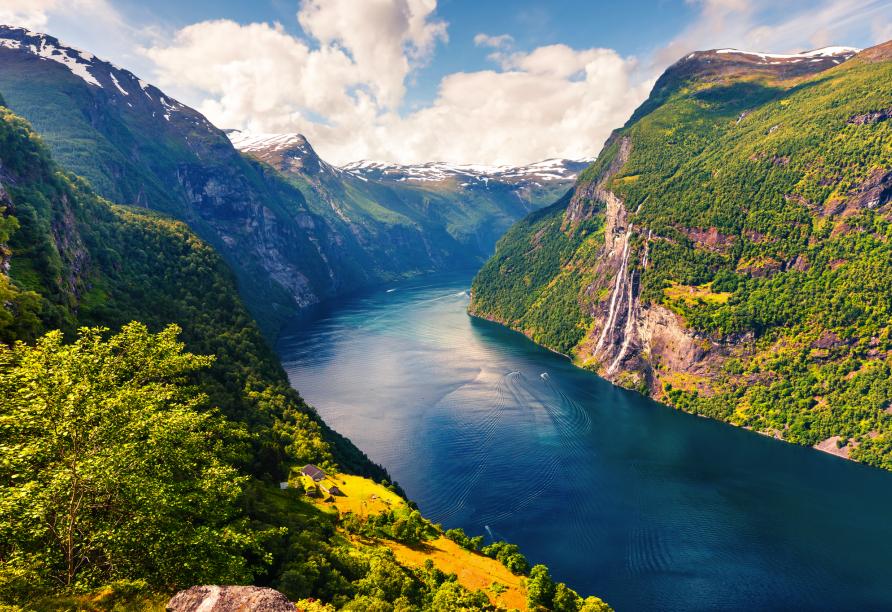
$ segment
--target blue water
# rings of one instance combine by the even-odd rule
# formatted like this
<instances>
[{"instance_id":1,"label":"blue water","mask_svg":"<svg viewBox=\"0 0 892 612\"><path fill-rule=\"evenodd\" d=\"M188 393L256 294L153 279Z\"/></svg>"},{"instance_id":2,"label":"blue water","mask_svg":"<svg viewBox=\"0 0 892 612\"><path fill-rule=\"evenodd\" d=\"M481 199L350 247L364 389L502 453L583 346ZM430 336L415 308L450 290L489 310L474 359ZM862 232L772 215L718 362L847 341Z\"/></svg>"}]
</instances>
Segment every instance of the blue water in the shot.
<instances>
[{"instance_id":1,"label":"blue water","mask_svg":"<svg viewBox=\"0 0 892 612\"><path fill-rule=\"evenodd\" d=\"M319 309L312 320L297 321L278 346L292 383L334 428L349 437L375 461L385 466L431 521L519 544L531 561L548 564L554 576L584 594L598 594L618 610L892 610L892 474L672 410L571 366L568 361L499 326L467 317L469 275L431 277L395 284Z\"/></svg>"}]
</instances>

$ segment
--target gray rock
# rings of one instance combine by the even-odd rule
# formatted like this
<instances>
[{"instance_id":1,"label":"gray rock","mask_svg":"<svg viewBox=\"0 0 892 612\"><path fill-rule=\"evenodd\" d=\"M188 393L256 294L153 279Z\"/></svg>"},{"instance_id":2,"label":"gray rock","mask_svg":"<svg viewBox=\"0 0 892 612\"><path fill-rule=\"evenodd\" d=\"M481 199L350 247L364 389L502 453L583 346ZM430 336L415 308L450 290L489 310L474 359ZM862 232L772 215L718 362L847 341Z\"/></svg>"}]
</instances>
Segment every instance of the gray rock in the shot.
<instances>
[{"instance_id":1,"label":"gray rock","mask_svg":"<svg viewBox=\"0 0 892 612\"><path fill-rule=\"evenodd\" d=\"M166 608L167 612L295 612L295 605L289 601L285 595L273 589L253 586L226 586L205 585L191 587L174 595L167 604Z\"/></svg>"}]
</instances>

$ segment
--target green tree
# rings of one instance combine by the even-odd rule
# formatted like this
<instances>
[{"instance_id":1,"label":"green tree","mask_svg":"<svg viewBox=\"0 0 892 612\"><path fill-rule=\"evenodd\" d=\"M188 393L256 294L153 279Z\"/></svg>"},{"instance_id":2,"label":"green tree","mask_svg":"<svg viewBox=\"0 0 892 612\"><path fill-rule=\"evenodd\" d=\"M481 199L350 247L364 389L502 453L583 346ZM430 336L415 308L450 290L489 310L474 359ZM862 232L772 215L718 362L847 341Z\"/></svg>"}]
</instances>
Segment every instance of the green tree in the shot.
<instances>
[{"instance_id":1,"label":"green tree","mask_svg":"<svg viewBox=\"0 0 892 612\"><path fill-rule=\"evenodd\" d=\"M609 605L599 598L594 596L589 596L582 602L582 606L579 608L580 612L612 612L612 609Z\"/></svg>"},{"instance_id":2,"label":"green tree","mask_svg":"<svg viewBox=\"0 0 892 612\"><path fill-rule=\"evenodd\" d=\"M455 528L448 530L444 533L445 537L455 542L460 546L464 548L475 552L480 550L481 547L484 540L483 536L468 537L462 528Z\"/></svg>"},{"instance_id":3,"label":"green tree","mask_svg":"<svg viewBox=\"0 0 892 612\"><path fill-rule=\"evenodd\" d=\"M483 548L480 552L485 555L494 558L500 562L513 573L519 575L526 574L530 568L528 561L520 551L517 545L501 541L497 541Z\"/></svg>"},{"instance_id":4,"label":"green tree","mask_svg":"<svg viewBox=\"0 0 892 612\"><path fill-rule=\"evenodd\" d=\"M555 585L546 566L538 564L531 569L529 577L527 581L527 602L529 610L536 610L541 608L552 609L555 593Z\"/></svg>"},{"instance_id":5,"label":"green tree","mask_svg":"<svg viewBox=\"0 0 892 612\"><path fill-rule=\"evenodd\" d=\"M20 337L33 337L34 333L39 326L39 320L38 315L40 302L39 295L30 291L23 291L16 287L5 273L5 267L10 256L10 251L6 245L10 238L20 226L16 217L6 215L7 209L0 205L0 342L7 342ZM0 197L5 195L0 191Z\"/></svg>"},{"instance_id":6,"label":"green tree","mask_svg":"<svg viewBox=\"0 0 892 612\"><path fill-rule=\"evenodd\" d=\"M578 594L562 582L555 586L552 606L553 612L579 612L582 601Z\"/></svg>"},{"instance_id":7,"label":"green tree","mask_svg":"<svg viewBox=\"0 0 892 612\"><path fill-rule=\"evenodd\" d=\"M495 610L485 593L481 591L470 592L462 587L455 581L448 581L441 584L434 595L429 609L441 612L463 612Z\"/></svg>"},{"instance_id":8,"label":"green tree","mask_svg":"<svg viewBox=\"0 0 892 612\"><path fill-rule=\"evenodd\" d=\"M152 585L168 587L206 582L240 582L253 575L244 554L250 549L262 558L256 534L251 534L235 507L245 479L226 463L226 440L243 434L206 410L196 411L206 400L189 382L195 371L208 366L213 358L186 353L177 338L180 329L172 325L153 335L140 323L131 323L106 340L104 328L81 329L75 343L65 345L60 331L49 332L32 347L19 342L12 347L0 346L0 591L25 586L32 594L42 587L89 588L117 579L142 578Z\"/></svg>"},{"instance_id":9,"label":"green tree","mask_svg":"<svg viewBox=\"0 0 892 612\"><path fill-rule=\"evenodd\" d=\"M393 537L397 540L407 544L414 545L418 544L427 539L428 533L431 529L430 525L422 516L419 511L413 510L405 519L400 518L395 521L392 528Z\"/></svg>"}]
</instances>

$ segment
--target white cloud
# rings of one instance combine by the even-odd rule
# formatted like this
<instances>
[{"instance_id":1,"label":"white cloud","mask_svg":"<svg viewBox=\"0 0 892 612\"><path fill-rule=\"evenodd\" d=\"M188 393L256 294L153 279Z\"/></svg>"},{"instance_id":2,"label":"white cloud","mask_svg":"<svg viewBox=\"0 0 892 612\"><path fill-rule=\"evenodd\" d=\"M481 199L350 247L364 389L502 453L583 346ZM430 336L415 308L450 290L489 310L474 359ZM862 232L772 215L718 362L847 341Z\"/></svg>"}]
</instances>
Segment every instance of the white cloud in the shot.
<instances>
[{"instance_id":1,"label":"white cloud","mask_svg":"<svg viewBox=\"0 0 892 612\"><path fill-rule=\"evenodd\" d=\"M297 14L303 31L318 44L291 35L280 25L257 24L241 25L231 21L202 22L182 29L169 41L145 50L156 66L160 85L202 100L198 108L218 125L268 132L296 131L304 133L324 157L337 164L367 158L412 162L433 160L491 163L524 163L548 157L581 157L594 155L612 128L621 124L648 89L631 78L637 64L608 49L575 50L565 45L552 45L525 52L514 51L510 35L476 35L475 44L500 50L491 56L500 69L447 75L441 82L434 102L409 114L400 114L407 79L414 68L427 59L438 40L446 40L445 24L435 18L433 0L370 0L359 5L347 0L307 0Z\"/></svg>"},{"instance_id":2,"label":"white cloud","mask_svg":"<svg viewBox=\"0 0 892 612\"><path fill-rule=\"evenodd\" d=\"M595 154L612 129L622 124L632 110L645 96L650 85L635 83L631 77L636 64L610 51L593 55L590 50L575 52L577 65L587 58L580 78L570 80L566 71L545 69L535 64L536 70L485 71L451 74L443 80L437 98L431 106L402 119L393 120L386 124L385 139L371 146L393 151L391 156L406 161L424 159L443 159L449 161L476 161L490 163L523 163L550 157L581 158ZM531 63L538 58L536 50L528 56Z\"/></svg>"},{"instance_id":3,"label":"white cloud","mask_svg":"<svg viewBox=\"0 0 892 612\"><path fill-rule=\"evenodd\" d=\"M880 44L892 40L892 21L879 21L874 24L872 31L873 39L873 44Z\"/></svg>"},{"instance_id":4,"label":"white cloud","mask_svg":"<svg viewBox=\"0 0 892 612\"><path fill-rule=\"evenodd\" d=\"M302 121L306 112L327 116L337 116L351 111L362 94L350 95L350 88L363 82L360 70L344 51L334 45L311 50L307 44L285 32L281 25L256 24L242 25L224 19L198 23L179 30L171 41L162 46L151 47L144 52L154 63L159 85L192 90L186 96L204 98L199 107L218 125L256 128L270 131L287 128Z\"/></svg>"},{"instance_id":5,"label":"white cloud","mask_svg":"<svg viewBox=\"0 0 892 612\"><path fill-rule=\"evenodd\" d=\"M405 95L405 81L411 69L427 60L438 40L446 40L446 23L432 18L437 0L363 0L360 4L353 0L304 0L298 13L298 19L304 31L322 44L346 50L354 60L356 70L362 81L370 86L374 95L384 107L397 108Z\"/></svg>"},{"instance_id":6,"label":"white cloud","mask_svg":"<svg viewBox=\"0 0 892 612\"><path fill-rule=\"evenodd\" d=\"M43 31L50 26L65 28L81 21L81 31L89 31L90 25L126 27L123 20L108 0L0 0L0 24L23 27L35 31Z\"/></svg>"},{"instance_id":7,"label":"white cloud","mask_svg":"<svg viewBox=\"0 0 892 612\"><path fill-rule=\"evenodd\" d=\"M202 22L180 29L170 40L150 46L144 52L155 64L158 83L189 101L199 100L197 106L217 125L267 131L302 131L309 135L334 132L347 141L337 144L340 152L350 143L377 140L368 134L375 131L382 119L397 112L405 96L405 85L412 71L428 60L437 42L446 40L446 24L434 17L435 0L366 0L359 4L350 0L304 0L296 16L308 39L292 36L279 24L258 23L243 25L227 20ZM334 161L347 161L354 156L335 157L335 148L328 140L314 143Z\"/></svg>"},{"instance_id":8,"label":"white cloud","mask_svg":"<svg viewBox=\"0 0 892 612\"><path fill-rule=\"evenodd\" d=\"M504 34L495 36L491 36L484 33L477 33L473 39L476 46L484 47L505 48L512 46L514 41L513 37L508 34Z\"/></svg>"},{"instance_id":9,"label":"white cloud","mask_svg":"<svg viewBox=\"0 0 892 612\"><path fill-rule=\"evenodd\" d=\"M13 25L27 28L33 30L39 30L45 27L48 21L48 13L58 6L57 0L4 0L0 5L0 24Z\"/></svg>"}]
</instances>

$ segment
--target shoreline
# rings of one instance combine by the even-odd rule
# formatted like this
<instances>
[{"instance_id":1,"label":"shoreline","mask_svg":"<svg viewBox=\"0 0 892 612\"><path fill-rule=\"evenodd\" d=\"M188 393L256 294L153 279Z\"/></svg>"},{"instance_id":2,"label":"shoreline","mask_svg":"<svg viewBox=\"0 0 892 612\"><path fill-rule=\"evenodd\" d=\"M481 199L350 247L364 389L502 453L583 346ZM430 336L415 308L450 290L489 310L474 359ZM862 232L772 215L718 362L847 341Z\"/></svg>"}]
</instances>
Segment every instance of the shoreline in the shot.
<instances>
[{"instance_id":1,"label":"shoreline","mask_svg":"<svg viewBox=\"0 0 892 612\"><path fill-rule=\"evenodd\" d=\"M747 426L736 425L728 421L716 419L709 416L688 411L668 404L648 394L641 393L638 389L626 387L589 369L579 365L574 357L560 352L537 342L525 332L514 328L501 320L473 312L468 308L465 312L469 317L497 325L507 330L520 335L539 347L568 360L573 367L596 376L618 388L635 393L651 400L663 407L696 417L703 418L741 430L746 431L792 446L815 451L858 465L884 472L890 471L854 459L838 450L824 447L829 439L821 441L813 445L796 443L777 436L776 434L768 431L760 431Z\"/></svg>"}]
</instances>

